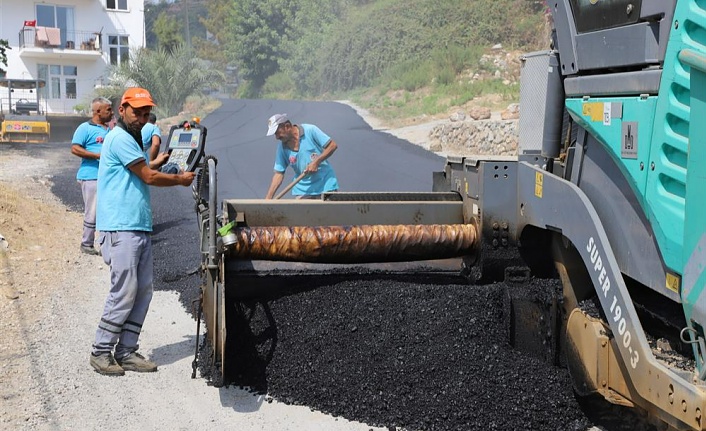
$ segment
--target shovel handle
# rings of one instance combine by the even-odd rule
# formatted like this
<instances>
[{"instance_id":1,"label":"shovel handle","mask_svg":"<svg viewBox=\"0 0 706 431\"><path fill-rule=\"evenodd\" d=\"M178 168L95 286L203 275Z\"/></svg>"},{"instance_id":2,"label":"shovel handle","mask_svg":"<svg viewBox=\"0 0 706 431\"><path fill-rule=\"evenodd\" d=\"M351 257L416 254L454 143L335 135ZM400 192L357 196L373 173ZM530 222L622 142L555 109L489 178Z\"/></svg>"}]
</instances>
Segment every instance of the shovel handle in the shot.
<instances>
[{"instance_id":1,"label":"shovel handle","mask_svg":"<svg viewBox=\"0 0 706 431\"><path fill-rule=\"evenodd\" d=\"M274 199L279 199L285 195L288 192L299 182L308 174L304 172L301 174L278 194L276 195Z\"/></svg>"}]
</instances>

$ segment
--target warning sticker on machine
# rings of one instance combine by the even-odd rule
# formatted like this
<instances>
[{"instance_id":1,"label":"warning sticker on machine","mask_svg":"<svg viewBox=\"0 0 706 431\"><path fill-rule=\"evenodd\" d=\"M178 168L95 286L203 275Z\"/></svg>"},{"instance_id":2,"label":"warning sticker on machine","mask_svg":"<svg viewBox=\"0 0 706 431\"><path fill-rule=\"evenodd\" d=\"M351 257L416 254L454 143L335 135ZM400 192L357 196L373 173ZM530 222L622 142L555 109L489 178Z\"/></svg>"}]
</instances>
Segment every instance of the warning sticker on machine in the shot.
<instances>
[{"instance_id":1,"label":"warning sticker on machine","mask_svg":"<svg viewBox=\"0 0 706 431\"><path fill-rule=\"evenodd\" d=\"M676 293L679 293L680 277L676 275L670 273L666 273L666 287Z\"/></svg>"},{"instance_id":2,"label":"warning sticker on machine","mask_svg":"<svg viewBox=\"0 0 706 431\"><path fill-rule=\"evenodd\" d=\"M582 107L583 111L583 115L589 117L591 121L599 122L597 121L603 121L604 117L604 103L600 102L590 102L588 103L584 103Z\"/></svg>"},{"instance_id":3,"label":"warning sticker on machine","mask_svg":"<svg viewBox=\"0 0 706 431\"><path fill-rule=\"evenodd\" d=\"M622 122L621 157L627 159L637 159L638 155L638 122L626 122Z\"/></svg>"},{"instance_id":4,"label":"warning sticker on machine","mask_svg":"<svg viewBox=\"0 0 706 431\"><path fill-rule=\"evenodd\" d=\"M543 192L543 174L539 172L535 172L535 195L540 198L542 198Z\"/></svg>"}]
</instances>

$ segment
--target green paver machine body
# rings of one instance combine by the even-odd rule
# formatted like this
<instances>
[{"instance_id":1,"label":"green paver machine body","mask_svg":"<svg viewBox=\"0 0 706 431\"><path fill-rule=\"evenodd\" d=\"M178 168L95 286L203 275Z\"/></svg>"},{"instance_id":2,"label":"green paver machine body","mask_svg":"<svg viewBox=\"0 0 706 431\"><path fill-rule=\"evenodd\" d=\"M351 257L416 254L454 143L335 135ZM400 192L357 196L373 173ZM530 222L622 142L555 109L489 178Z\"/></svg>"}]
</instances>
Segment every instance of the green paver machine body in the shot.
<instances>
[{"instance_id":1,"label":"green paver machine body","mask_svg":"<svg viewBox=\"0 0 706 431\"><path fill-rule=\"evenodd\" d=\"M549 342L564 354L579 394L598 393L614 404L641 408L652 418L674 429L704 429L702 415L706 406L704 383L706 376L704 329L706 318L706 184L706 14L704 2L689 0L620 1L557 0L548 2L553 20L552 49L525 55L522 60L518 159L510 160L485 157L448 159L444 177L434 187L438 190L457 189L478 224L482 243L490 245L500 230L505 241L489 248L488 256L504 246L530 250L527 256L550 255L564 288L557 323L559 329ZM677 367L654 355L651 332L683 347L693 360L692 367ZM586 300L597 304L597 316L585 311Z\"/></svg>"}]
</instances>

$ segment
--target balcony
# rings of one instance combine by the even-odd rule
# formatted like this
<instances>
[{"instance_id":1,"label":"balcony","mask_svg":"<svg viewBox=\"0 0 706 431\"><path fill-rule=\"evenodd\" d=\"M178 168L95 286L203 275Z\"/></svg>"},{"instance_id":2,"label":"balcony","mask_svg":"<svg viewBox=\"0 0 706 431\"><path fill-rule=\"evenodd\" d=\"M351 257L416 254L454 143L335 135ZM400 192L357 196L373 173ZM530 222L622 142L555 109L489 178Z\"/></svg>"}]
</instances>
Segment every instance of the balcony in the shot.
<instances>
[{"instance_id":1,"label":"balcony","mask_svg":"<svg viewBox=\"0 0 706 431\"><path fill-rule=\"evenodd\" d=\"M56 57L80 59L100 58L102 54L102 36L100 32L84 31L67 31L63 29L46 27L23 27L19 32L19 52L21 57L57 58Z\"/></svg>"}]
</instances>

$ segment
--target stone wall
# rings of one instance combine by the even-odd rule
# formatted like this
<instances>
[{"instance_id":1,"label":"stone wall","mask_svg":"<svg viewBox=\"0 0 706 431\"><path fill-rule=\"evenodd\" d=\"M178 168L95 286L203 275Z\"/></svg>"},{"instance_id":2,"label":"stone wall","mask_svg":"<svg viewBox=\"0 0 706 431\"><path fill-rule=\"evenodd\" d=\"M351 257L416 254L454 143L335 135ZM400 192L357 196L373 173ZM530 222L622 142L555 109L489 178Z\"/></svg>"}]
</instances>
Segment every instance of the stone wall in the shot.
<instances>
[{"instance_id":1,"label":"stone wall","mask_svg":"<svg viewBox=\"0 0 706 431\"><path fill-rule=\"evenodd\" d=\"M435 126L429 133L430 145L429 150L436 152L443 152L449 155L517 155L518 141L518 120L494 120L490 119L480 120L456 120L452 118L449 122Z\"/></svg>"}]
</instances>

